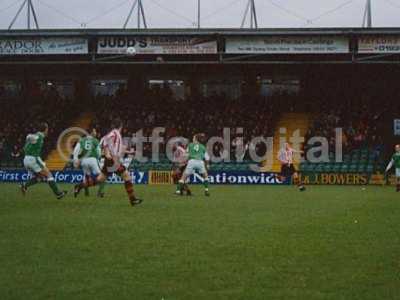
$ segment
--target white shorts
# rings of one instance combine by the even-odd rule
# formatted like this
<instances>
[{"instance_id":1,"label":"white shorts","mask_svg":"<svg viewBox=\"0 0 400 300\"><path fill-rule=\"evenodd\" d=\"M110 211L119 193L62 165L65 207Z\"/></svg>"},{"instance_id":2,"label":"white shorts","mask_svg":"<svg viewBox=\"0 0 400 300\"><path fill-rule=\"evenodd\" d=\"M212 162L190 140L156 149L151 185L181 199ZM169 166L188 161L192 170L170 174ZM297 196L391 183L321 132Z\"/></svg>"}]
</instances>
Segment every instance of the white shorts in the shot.
<instances>
[{"instance_id":1,"label":"white shorts","mask_svg":"<svg viewBox=\"0 0 400 300\"><path fill-rule=\"evenodd\" d=\"M184 172L187 175L192 175L197 172L197 173L202 174L202 175L207 173L205 165L205 162L201 160L197 160L191 159L193 160L189 160L186 168Z\"/></svg>"},{"instance_id":2,"label":"white shorts","mask_svg":"<svg viewBox=\"0 0 400 300\"><path fill-rule=\"evenodd\" d=\"M88 157L90 158L83 158L81 161L81 166L84 173L84 175L99 175L101 171L100 172L100 168L99 163L97 159L92 157Z\"/></svg>"},{"instance_id":3,"label":"white shorts","mask_svg":"<svg viewBox=\"0 0 400 300\"><path fill-rule=\"evenodd\" d=\"M396 177L400 178L400 168L396 168L395 171L395 173Z\"/></svg>"},{"instance_id":4,"label":"white shorts","mask_svg":"<svg viewBox=\"0 0 400 300\"><path fill-rule=\"evenodd\" d=\"M23 163L24 163L24 166L30 174L35 174L39 173L44 169L46 165L45 164L40 157L29 156L25 156Z\"/></svg>"}]
</instances>

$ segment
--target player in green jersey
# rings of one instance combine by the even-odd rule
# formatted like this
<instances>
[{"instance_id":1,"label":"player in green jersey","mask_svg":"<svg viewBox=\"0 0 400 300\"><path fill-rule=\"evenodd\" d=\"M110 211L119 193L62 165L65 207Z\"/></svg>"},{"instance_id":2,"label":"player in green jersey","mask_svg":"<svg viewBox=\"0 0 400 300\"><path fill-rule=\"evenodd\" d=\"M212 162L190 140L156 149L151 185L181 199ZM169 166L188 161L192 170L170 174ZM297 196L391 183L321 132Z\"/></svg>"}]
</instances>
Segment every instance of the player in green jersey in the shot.
<instances>
[{"instance_id":1,"label":"player in green jersey","mask_svg":"<svg viewBox=\"0 0 400 300\"><path fill-rule=\"evenodd\" d=\"M396 191L399 192L400 192L400 145L396 145L395 148L395 152L392 157L386 169L386 174L394 165L395 167L396 185Z\"/></svg>"},{"instance_id":2,"label":"player in green jersey","mask_svg":"<svg viewBox=\"0 0 400 300\"><path fill-rule=\"evenodd\" d=\"M31 176L27 182L21 184L20 189L25 196L28 188L34 185L40 181L47 181L54 194L56 195L57 199L62 199L66 195L66 191L60 191L57 185L53 176L46 166L41 157L44 140L48 133L48 123L41 123L38 127L38 132L34 134L29 134L26 138L26 142L24 148L25 155L24 160L24 165L27 170Z\"/></svg>"},{"instance_id":3,"label":"player in green jersey","mask_svg":"<svg viewBox=\"0 0 400 300\"><path fill-rule=\"evenodd\" d=\"M188 163L182 177L179 181L180 190L183 195L184 185L189 177L190 176L196 173L198 173L203 177L203 181L205 189L205 195L208 196L210 195L208 186L209 182L208 178L208 174L205 161L209 161L209 157L207 153L206 147L204 146L205 140L204 134L196 134L193 138L193 142L189 144L188 149Z\"/></svg>"},{"instance_id":4,"label":"player in green jersey","mask_svg":"<svg viewBox=\"0 0 400 300\"><path fill-rule=\"evenodd\" d=\"M73 156L74 167L77 168L81 167L83 171L84 175L84 182L87 182L92 177L96 177L100 175L101 171L99 163L101 156L100 142L97 138L97 131L95 127L93 127L88 135L80 139L76 145L74 149ZM104 196L104 190L105 182L102 182L99 186L97 196L103 198ZM88 197L89 192L88 188L85 188L85 192ZM77 197L80 190L78 190L77 193L74 193L74 197Z\"/></svg>"}]
</instances>

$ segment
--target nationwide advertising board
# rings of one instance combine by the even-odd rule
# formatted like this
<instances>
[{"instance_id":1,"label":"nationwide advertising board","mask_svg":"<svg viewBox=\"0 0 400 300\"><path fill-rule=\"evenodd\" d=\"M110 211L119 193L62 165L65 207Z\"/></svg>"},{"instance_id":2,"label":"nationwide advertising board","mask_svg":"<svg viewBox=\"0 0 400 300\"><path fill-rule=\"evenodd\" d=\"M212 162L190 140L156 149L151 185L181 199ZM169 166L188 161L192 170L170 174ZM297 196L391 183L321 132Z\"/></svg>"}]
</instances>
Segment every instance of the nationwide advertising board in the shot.
<instances>
[{"instance_id":1,"label":"nationwide advertising board","mask_svg":"<svg viewBox=\"0 0 400 300\"><path fill-rule=\"evenodd\" d=\"M226 53L231 54L310 54L328 54L349 53L349 39L345 37L331 36L270 36L260 37L256 36L254 37L230 37L226 39Z\"/></svg>"},{"instance_id":2,"label":"nationwide advertising board","mask_svg":"<svg viewBox=\"0 0 400 300\"><path fill-rule=\"evenodd\" d=\"M358 38L358 52L361 53L400 53L400 36L395 36L388 35L384 36L366 36Z\"/></svg>"},{"instance_id":3,"label":"nationwide advertising board","mask_svg":"<svg viewBox=\"0 0 400 300\"><path fill-rule=\"evenodd\" d=\"M83 178L82 172L78 171L54 171L53 175L56 181L62 183L70 183L74 184L82 182ZM0 170L0 182L22 182L27 180L30 176L26 171L20 170ZM131 172L131 175L135 184L148 184L148 172L138 172L134 171L136 172ZM113 184L123 183L123 181L118 175L113 175L108 178L108 183Z\"/></svg>"},{"instance_id":4,"label":"nationwide advertising board","mask_svg":"<svg viewBox=\"0 0 400 300\"><path fill-rule=\"evenodd\" d=\"M37 37L33 38L22 37L18 38L6 38L0 39L0 55L51 55L74 54L88 54L88 40L85 38L75 38L53 37Z\"/></svg>"},{"instance_id":5,"label":"nationwide advertising board","mask_svg":"<svg viewBox=\"0 0 400 300\"><path fill-rule=\"evenodd\" d=\"M133 47L135 48L137 54L216 54L218 50L217 44L217 40L212 38L191 37L171 36L109 36L105 37L99 37L97 44L97 54L126 54L128 48Z\"/></svg>"},{"instance_id":6,"label":"nationwide advertising board","mask_svg":"<svg viewBox=\"0 0 400 300\"><path fill-rule=\"evenodd\" d=\"M211 184L242 185L275 185L290 184L290 178L284 182L281 181L277 173L262 173L247 171L228 172L220 171L210 171L208 175L209 175L209 181ZM173 182L172 175L170 171L149 171L149 184L156 184L154 185L170 184ZM199 184L203 182L202 177L197 174L190 177L190 183L195 184Z\"/></svg>"}]
</instances>

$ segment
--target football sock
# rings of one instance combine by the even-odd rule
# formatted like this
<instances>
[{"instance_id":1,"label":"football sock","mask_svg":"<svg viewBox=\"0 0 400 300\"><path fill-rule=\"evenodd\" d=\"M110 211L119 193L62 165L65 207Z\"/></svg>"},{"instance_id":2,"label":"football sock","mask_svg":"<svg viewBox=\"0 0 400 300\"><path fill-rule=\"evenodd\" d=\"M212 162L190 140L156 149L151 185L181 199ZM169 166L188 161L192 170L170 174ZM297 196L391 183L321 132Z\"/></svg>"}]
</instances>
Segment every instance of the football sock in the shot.
<instances>
[{"instance_id":1,"label":"football sock","mask_svg":"<svg viewBox=\"0 0 400 300\"><path fill-rule=\"evenodd\" d=\"M60 195L61 193L56 183L55 182L54 178L49 178L48 181L48 183L51 189L55 195Z\"/></svg>"},{"instance_id":2,"label":"football sock","mask_svg":"<svg viewBox=\"0 0 400 300\"><path fill-rule=\"evenodd\" d=\"M207 179L205 179L204 182L204 187L207 192L208 190L209 180Z\"/></svg>"},{"instance_id":3,"label":"football sock","mask_svg":"<svg viewBox=\"0 0 400 300\"><path fill-rule=\"evenodd\" d=\"M133 185L131 181L125 181L125 189L127 193L130 200L134 200L136 198L134 194L134 192Z\"/></svg>"},{"instance_id":4,"label":"football sock","mask_svg":"<svg viewBox=\"0 0 400 300\"><path fill-rule=\"evenodd\" d=\"M38 183L38 179L35 177L33 177L30 179L25 183L25 187L27 188L34 185Z\"/></svg>"},{"instance_id":5,"label":"football sock","mask_svg":"<svg viewBox=\"0 0 400 300\"><path fill-rule=\"evenodd\" d=\"M101 182L99 185L98 193L100 194L104 193L105 184L107 184L105 182Z\"/></svg>"},{"instance_id":6,"label":"football sock","mask_svg":"<svg viewBox=\"0 0 400 300\"><path fill-rule=\"evenodd\" d=\"M84 188L85 196L89 196L89 189L90 188L86 187Z\"/></svg>"},{"instance_id":7,"label":"football sock","mask_svg":"<svg viewBox=\"0 0 400 300\"><path fill-rule=\"evenodd\" d=\"M92 179L93 178L88 177L86 181L81 183L80 185L79 183L79 189L85 189L96 185L97 183L97 181Z\"/></svg>"}]
</instances>

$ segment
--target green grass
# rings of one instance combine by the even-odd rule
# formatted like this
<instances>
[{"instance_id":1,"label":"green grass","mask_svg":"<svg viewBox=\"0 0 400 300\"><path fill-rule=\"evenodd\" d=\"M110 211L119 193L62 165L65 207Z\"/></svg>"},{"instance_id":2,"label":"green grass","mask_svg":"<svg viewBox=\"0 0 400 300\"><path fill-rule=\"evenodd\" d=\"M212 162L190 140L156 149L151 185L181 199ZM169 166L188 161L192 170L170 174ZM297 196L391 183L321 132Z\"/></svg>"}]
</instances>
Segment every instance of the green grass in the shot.
<instances>
[{"instance_id":1,"label":"green grass","mask_svg":"<svg viewBox=\"0 0 400 300\"><path fill-rule=\"evenodd\" d=\"M131 208L128 204L122 186L107 186L107 198L99 200L93 197L74 199L70 196L61 201L55 200L46 185L34 186L25 199L20 195L16 185L1 184L0 192L0 299L214 299L400 299L400 196L392 188L368 187L364 191L359 187L310 187L306 193L299 193L294 187L240 186L212 186L210 199L203 197L200 186L194 187L196 197L182 198L172 195L173 187L138 186L136 192L146 200L141 207Z\"/></svg>"}]
</instances>

